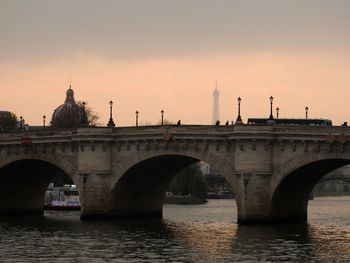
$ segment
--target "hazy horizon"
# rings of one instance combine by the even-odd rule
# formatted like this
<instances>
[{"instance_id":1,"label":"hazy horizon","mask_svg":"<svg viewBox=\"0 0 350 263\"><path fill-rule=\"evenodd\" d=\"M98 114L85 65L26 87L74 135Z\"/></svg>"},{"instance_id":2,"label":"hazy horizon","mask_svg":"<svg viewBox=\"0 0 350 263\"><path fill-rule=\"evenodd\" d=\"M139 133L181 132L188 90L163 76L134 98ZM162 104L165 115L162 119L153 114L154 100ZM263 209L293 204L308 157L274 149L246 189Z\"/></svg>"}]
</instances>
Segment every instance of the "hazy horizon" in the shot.
<instances>
[{"instance_id":1,"label":"hazy horizon","mask_svg":"<svg viewBox=\"0 0 350 263\"><path fill-rule=\"evenodd\" d=\"M32 125L40 125L44 114L50 119L54 109L64 102L66 90L69 84L70 75L77 100L85 100L101 117L101 124L107 123L109 115L109 100L115 101L114 114L117 125L133 125L135 121L135 110L140 111L140 123L150 122L155 123L160 119L160 110L164 110L166 119L175 122L181 118L182 123L210 124L212 115L212 93L217 80L220 93L220 105L221 121L235 120L237 113L237 96L242 97L242 116L245 122L248 117L267 117L269 113L269 96L275 96L274 107L280 107L280 117L305 117L304 107L308 105L310 118L330 118L336 125L349 120L350 108L347 101L350 94L350 32L349 1L327 1L323 0L299 1L256 0L234 1L185 0L173 1L152 0L146 1L93 1L89 0L67 1L12 0L0 2L0 81L1 85L0 110L9 110L21 115Z\"/></svg>"}]
</instances>

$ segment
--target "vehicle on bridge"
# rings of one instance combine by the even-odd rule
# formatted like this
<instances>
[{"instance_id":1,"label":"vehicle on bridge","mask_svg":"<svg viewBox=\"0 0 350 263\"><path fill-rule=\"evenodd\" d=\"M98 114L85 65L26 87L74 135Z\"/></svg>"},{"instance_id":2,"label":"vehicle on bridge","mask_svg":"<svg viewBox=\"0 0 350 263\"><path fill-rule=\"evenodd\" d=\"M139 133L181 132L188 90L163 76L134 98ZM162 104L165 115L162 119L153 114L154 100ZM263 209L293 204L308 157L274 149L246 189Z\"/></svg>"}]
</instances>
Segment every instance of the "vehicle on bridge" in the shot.
<instances>
[{"instance_id":1,"label":"vehicle on bridge","mask_svg":"<svg viewBox=\"0 0 350 263\"><path fill-rule=\"evenodd\" d=\"M280 125L297 125L316 126L332 126L332 121L328 119L309 119L289 118L276 118L272 120L277 124ZM248 124L259 125L264 125L268 124L269 118L248 118Z\"/></svg>"}]
</instances>

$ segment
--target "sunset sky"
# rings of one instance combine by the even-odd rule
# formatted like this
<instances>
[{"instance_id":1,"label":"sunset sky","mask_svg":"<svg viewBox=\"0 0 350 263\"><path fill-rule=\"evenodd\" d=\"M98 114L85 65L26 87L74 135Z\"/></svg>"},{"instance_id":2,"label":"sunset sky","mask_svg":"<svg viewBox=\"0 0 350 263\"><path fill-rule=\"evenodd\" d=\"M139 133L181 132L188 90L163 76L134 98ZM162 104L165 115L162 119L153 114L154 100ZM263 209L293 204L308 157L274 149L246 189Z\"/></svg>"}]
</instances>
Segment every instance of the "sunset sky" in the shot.
<instances>
[{"instance_id":1,"label":"sunset sky","mask_svg":"<svg viewBox=\"0 0 350 263\"><path fill-rule=\"evenodd\" d=\"M210 124L212 116L212 93L217 81L220 92L221 121L234 120L237 115L236 98L242 96L242 116L245 122L248 117L269 117L269 96L275 96L274 107L280 107L280 117L305 117L304 107L309 106L309 117L332 119L335 125L350 119L350 1L346 0L241 0L130 0L126 1L98 0L63 0L31 1L2 0L0 6L0 110L9 110L23 116L28 124L41 124L44 113L50 118L54 109L64 102L70 76L76 99L88 101L89 105L101 115L101 124L107 124L110 99L115 102L114 112L116 124L121 126L134 125L136 109L140 112L140 123L156 123L160 117L160 111L164 108L165 118L175 122L180 119L185 124Z\"/></svg>"}]
</instances>

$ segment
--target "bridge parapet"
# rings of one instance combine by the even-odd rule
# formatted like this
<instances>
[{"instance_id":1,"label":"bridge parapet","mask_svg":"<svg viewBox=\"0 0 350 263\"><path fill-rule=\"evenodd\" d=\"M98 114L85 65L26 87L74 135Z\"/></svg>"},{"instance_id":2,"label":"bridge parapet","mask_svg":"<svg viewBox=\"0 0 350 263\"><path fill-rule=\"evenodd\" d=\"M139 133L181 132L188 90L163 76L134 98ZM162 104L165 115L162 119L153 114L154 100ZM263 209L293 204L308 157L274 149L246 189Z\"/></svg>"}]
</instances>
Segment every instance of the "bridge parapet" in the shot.
<instances>
[{"instance_id":1,"label":"bridge parapet","mask_svg":"<svg viewBox=\"0 0 350 263\"><path fill-rule=\"evenodd\" d=\"M50 129L38 131L25 131L7 133L1 132L0 135L0 140L6 140L10 138L30 137L35 138L48 137L61 137L70 136L74 137L85 136L124 136L145 135L161 134L167 131L176 134L181 134L197 136L206 135L220 135L236 137L249 136L247 137L268 135L279 136L287 135L302 136L315 136L327 134L343 134L350 135L350 127L336 126L302 126L280 125L242 125L234 126L192 125L166 125L162 126L149 126L127 127L108 128L106 127L93 127L81 128L73 130L52 130Z\"/></svg>"},{"instance_id":2,"label":"bridge parapet","mask_svg":"<svg viewBox=\"0 0 350 263\"><path fill-rule=\"evenodd\" d=\"M41 147L43 152L48 147L51 151L60 150L64 152L67 147L72 151L96 150L101 149L105 152L111 145L115 145L117 150L121 151L122 147L127 151L134 147L137 151L165 148L170 148L187 150L192 147L195 151L215 150L225 149L229 151L235 149L236 159L241 159L244 164L253 156L261 158L275 158L278 163L283 162L285 154L281 154L289 149L293 152L298 153L313 151L319 152L323 149L330 151L338 151L343 152L349 150L348 139L350 135L350 127L316 127L302 126L298 127L245 125L235 126L212 126L182 125L180 126L159 126L108 128L82 128L75 130L22 132L7 134L2 133L0 137L0 152L5 149L9 153L20 150L34 152ZM267 154L274 148L276 158ZM11 150L14 146L17 149ZM289 157L294 154L289 153Z\"/></svg>"},{"instance_id":3,"label":"bridge parapet","mask_svg":"<svg viewBox=\"0 0 350 263\"><path fill-rule=\"evenodd\" d=\"M162 143L176 147L176 144L180 145L185 143L184 148L191 144L209 149L209 144L216 144L216 150L220 145L225 145L228 150L233 145L237 146L236 149L242 151L248 147L255 151L257 148L257 144L263 144L263 148L267 151L271 143L277 143L282 150L290 146L294 151L298 148L303 148L305 152L311 149L321 150L321 144L330 145L334 148L339 147L344 151L350 135L350 127L323 127L267 125L263 126L257 125L222 126L196 125L168 125L164 126L125 127L117 128L103 128L97 127L81 128L77 130L45 131L41 131L10 133L0 133L0 147L11 147L11 145L23 145L28 148L35 145L65 145L69 144L73 147L76 145L90 144L90 149L95 149L96 144L103 143L104 151L109 144L114 143L118 145L127 144L136 144L138 150L141 145L145 145L146 151L150 145Z\"/></svg>"}]
</instances>

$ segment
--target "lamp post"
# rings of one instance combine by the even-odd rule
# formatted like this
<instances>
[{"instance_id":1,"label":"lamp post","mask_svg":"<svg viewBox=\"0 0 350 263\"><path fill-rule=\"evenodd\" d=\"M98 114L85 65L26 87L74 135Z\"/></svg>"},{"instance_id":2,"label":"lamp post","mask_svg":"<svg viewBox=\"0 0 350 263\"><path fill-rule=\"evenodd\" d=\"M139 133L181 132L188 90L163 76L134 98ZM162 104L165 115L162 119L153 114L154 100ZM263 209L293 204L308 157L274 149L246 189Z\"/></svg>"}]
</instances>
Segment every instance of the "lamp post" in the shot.
<instances>
[{"instance_id":1,"label":"lamp post","mask_svg":"<svg viewBox=\"0 0 350 263\"><path fill-rule=\"evenodd\" d=\"M239 97L237 98L238 106L238 115L236 120L236 124L241 124L242 122L241 114L240 110L241 104L241 99L242 101L241 97Z\"/></svg>"},{"instance_id":2,"label":"lamp post","mask_svg":"<svg viewBox=\"0 0 350 263\"><path fill-rule=\"evenodd\" d=\"M85 110L85 109L86 104L84 100L82 103L82 110L81 114L82 114L80 121L80 124L83 126L88 126L89 124L89 122L87 114Z\"/></svg>"},{"instance_id":3,"label":"lamp post","mask_svg":"<svg viewBox=\"0 0 350 263\"><path fill-rule=\"evenodd\" d=\"M308 118L308 111L309 109L307 105L305 108L305 116L307 120Z\"/></svg>"},{"instance_id":4,"label":"lamp post","mask_svg":"<svg viewBox=\"0 0 350 263\"><path fill-rule=\"evenodd\" d=\"M110 117L109 121L107 125L109 127L115 127L115 122L114 124L112 113L113 106L113 102L112 99L109 103L110 107Z\"/></svg>"},{"instance_id":5,"label":"lamp post","mask_svg":"<svg viewBox=\"0 0 350 263\"><path fill-rule=\"evenodd\" d=\"M46 125L46 115L43 115L43 129L45 129Z\"/></svg>"},{"instance_id":6,"label":"lamp post","mask_svg":"<svg viewBox=\"0 0 350 263\"><path fill-rule=\"evenodd\" d=\"M276 117L278 120L279 116L279 110L280 110L278 106L276 109Z\"/></svg>"},{"instance_id":7,"label":"lamp post","mask_svg":"<svg viewBox=\"0 0 350 263\"><path fill-rule=\"evenodd\" d=\"M138 110L135 112L136 116L136 127L138 127L138 121L139 111Z\"/></svg>"},{"instance_id":8,"label":"lamp post","mask_svg":"<svg viewBox=\"0 0 350 263\"><path fill-rule=\"evenodd\" d=\"M161 110L161 124L163 127L164 123L164 110Z\"/></svg>"},{"instance_id":9,"label":"lamp post","mask_svg":"<svg viewBox=\"0 0 350 263\"><path fill-rule=\"evenodd\" d=\"M22 130L23 126L23 116L20 116L20 127Z\"/></svg>"},{"instance_id":10,"label":"lamp post","mask_svg":"<svg viewBox=\"0 0 350 263\"><path fill-rule=\"evenodd\" d=\"M273 106L273 99L274 99L272 95L270 98L270 113L269 120L273 120L274 119L272 110Z\"/></svg>"}]
</instances>

